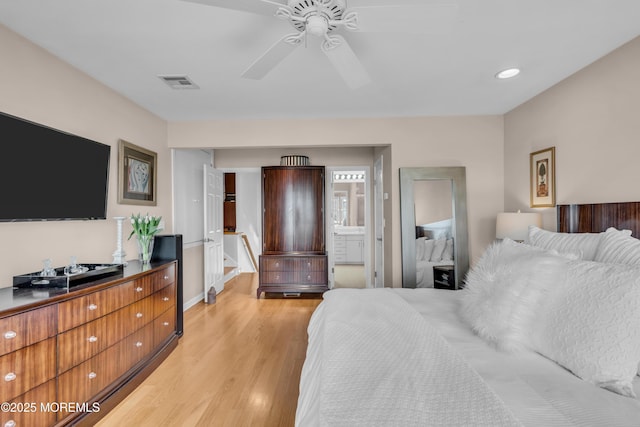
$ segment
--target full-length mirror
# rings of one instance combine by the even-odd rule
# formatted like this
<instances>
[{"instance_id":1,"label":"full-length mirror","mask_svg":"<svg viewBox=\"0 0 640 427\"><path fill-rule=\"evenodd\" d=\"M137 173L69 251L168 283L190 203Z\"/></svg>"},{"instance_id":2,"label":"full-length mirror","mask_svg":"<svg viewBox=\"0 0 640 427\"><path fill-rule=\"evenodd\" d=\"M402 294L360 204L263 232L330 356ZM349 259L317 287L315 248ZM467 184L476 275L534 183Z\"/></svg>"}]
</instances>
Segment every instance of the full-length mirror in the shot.
<instances>
[{"instance_id":1,"label":"full-length mirror","mask_svg":"<svg viewBox=\"0 0 640 427\"><path fill-rule=\"evenodd\" d=\"M464 167L426 167L422 168L400 168L401 222L403 282L403 287L413 288L420 287L437 287L453 289L459 288L469 268L466 193L466 172Z\"/></svg>"}]
</instances>

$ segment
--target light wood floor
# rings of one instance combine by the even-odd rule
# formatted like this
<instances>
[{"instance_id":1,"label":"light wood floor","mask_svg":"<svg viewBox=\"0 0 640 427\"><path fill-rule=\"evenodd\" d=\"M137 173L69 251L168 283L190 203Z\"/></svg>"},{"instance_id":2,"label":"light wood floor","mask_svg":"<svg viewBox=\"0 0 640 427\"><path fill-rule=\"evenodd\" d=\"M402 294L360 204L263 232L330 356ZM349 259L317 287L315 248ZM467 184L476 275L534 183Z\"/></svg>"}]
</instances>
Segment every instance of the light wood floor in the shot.
<instances>
[{"instance_id":1,"label":"light wood floor","mask_svg":"<svg viewBox=\"0 0 640 427\"><path fill-rule=\"evenodd\" d=\"M185 312L185 332L174 352L132 393L103 419L97 426L263 426L293 426L297 403L299 378L307 347L306 329L311 315L321 299L264 299L256 300L257 273L242 274L226 284L224 291L217 296L217 302L212 305L198 304Z\"/></svg>"}]
</instances>

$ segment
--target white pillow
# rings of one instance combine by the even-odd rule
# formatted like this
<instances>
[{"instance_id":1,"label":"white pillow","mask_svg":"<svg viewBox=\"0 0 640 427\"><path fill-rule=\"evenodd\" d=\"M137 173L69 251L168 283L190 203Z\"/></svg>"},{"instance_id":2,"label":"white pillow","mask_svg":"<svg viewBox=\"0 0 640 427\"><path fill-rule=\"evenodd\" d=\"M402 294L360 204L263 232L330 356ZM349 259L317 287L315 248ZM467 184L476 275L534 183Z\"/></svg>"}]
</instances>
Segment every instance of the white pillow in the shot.
<instances>
[{"instance_id":1,"label":"white pillow","mask_svg":"<svg viewBox=\"0 0 640 427\"><path fill-rule=\"evenodd\" d=\"M447 238L446 243L441 259L443 261L452 261L453 259L453 239L448 239Z\"/></svg>"},{"instance_id":2,"label":"white pillow","mask_svg":"<svg viewBox=\"0 0 640 427\"><path fill-rule=\"evenodd\" d=\"M435 242L432 253L430 257L430 261L435 262L441 261L442 257L446 244L446 239L442 238L435 240Z\"/></svg>"},{"instance_id":3,"label":"white pillow","mask_svg":"<svg viewBox=\"0 0 640 427\"><path fill-rule=\"evenodd\" d=\"M578 254L582 259L589 260L594 260L597 249L600 242L602 233L562 233L546 231L536 226L530 225L528 231L528 243L534 246L550 250L555 250L560 253Z\"/></svg>"},{"instance_id":4,"label":"white pillow","mask_svg":"<svg viewBox=\"0 0 640 427\"><path fill-rule=\"evenodd\" d=\"M430 260L433 249L435 244L435 240L430 239L426 239L424 242L424 255L423 260L428 261Z\"/></svg>"},{"instance_id":5,"label":"white pillow","mask_svg":"<svg viewBox=\"0 0 640 427\"><path fill-rule=\"evenodd\" d=\"M478 335L505 351L520 351L531 347L530 334L532 323L536 321L539 305L545 303L544 294L545 290L557 281L565 264L569 261L566 257L525 244L516 243L507 238L490 246L472 269L467 274L465 288L460 291L460 313Z\"/></svg>"},{"instance_id":6,"label":"white pillow","mask_svg":"<svg viewBox=\"0 0 640 427\"><path fill-rule=\"evenodd\" d=\"M621 264L640 265L640 240L630 236L631 230L626 230L620 231L614 228L608 228L604 234L601 242L596 252L594 260L599 262Z\"/></svg>"},{"instance_id":7,"label":"white pillow","mask_svg":"<svg viewBox=\"0 0 640 427\"><path fill-rule=\"evenodd\" d=\"M420 261L424 259L424 255L425 249L424 242L425 238L423 237L419 237L421 238L417 238L415 242L416 258L417 261Z\"/></svg>"},{"instance_id":8,"label":"white pillow","mask_svg":"<svg viewBox=\"0 0 640 427\"><path fill-rule=\"evenodd\" d=\"M445 239L451 237L450 225L446 227L439 227L425 228L423 231L429 240L430 239L434 240L441 239Z\"/></svg>"},{"instance_id":9,"label":"white pillow","mask_svg":"<svg viewBox=\"0 0 640 427\"><path fill-rule=\"evenodd\" d=\"M540 305L532 333L532 340L535 350L565 367L579 377L598 386L626 396L635 396L631 382L637 373L640 360L640 267L616 264L608 264L576 260L567 264L564 282L559 286L551 287L544 303Z\"/></svg>"}]
</instances>

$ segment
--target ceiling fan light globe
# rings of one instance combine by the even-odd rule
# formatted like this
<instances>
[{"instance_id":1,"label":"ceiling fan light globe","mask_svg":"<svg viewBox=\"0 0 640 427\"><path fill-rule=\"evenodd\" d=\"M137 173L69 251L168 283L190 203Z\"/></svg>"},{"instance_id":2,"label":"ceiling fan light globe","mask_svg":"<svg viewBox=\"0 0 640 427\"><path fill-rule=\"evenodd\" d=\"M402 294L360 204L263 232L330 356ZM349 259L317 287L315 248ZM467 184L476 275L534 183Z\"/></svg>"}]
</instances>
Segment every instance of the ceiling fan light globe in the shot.
<instances>
[{"instance_id":1,"label":"ceiling fan light globe","mask_svg":"<svg viewBox=\"0 0 640 427\"><path fill-rule=\"evenodd\" d=\"M327 32L329 27L328 22L324 17L318 16L310 16L307 20L306 27L306 31L311 34L320 37L324 36Z\"/></svg>"}]
</instances>

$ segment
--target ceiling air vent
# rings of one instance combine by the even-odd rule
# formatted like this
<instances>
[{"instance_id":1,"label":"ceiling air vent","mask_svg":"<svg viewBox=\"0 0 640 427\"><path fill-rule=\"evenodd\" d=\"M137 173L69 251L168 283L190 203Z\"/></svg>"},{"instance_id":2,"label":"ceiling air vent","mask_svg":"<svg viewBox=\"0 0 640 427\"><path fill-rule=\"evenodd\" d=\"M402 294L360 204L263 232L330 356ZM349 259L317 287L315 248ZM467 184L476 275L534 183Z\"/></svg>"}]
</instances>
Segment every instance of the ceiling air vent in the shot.
<instances>
[{"instance_id":1,"label":"ceiling air vent","mask_svg":"<svg viewBox=\"0 0 640 427\"><path fill-rule=\"evenodd\" d=\"M169 86L173 89L198 89L199 87L194 83L186 76L157 76L161 79Z\"/></svg>"}]
</instances>

